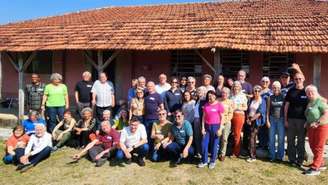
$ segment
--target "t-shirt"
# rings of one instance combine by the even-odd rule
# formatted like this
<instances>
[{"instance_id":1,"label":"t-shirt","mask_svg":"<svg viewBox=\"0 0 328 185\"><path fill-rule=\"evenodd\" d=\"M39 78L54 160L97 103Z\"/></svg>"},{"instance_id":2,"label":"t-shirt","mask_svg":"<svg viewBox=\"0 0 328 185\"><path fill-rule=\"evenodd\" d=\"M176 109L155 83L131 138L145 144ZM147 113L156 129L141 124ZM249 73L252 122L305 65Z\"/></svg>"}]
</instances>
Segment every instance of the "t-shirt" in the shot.
<instances>
[{"instance_id":1,"label":"t-shirt","mask_svg":"<svg viewBox=\"0 0 328 185\"><path fill-rule=\"evenodd\" d=\"M171 85L167 83L163 84L165 85L161 85L159 84L155 85L155 90L159 95L160 93L161 97L164 97L165 92L169 90L171 87Z\"/></svg>"},{"instance_id":2,"label":"t-shirt","mask_svg":"<svg viewBox=\"0 0 328 185\"><path fill-rule=\"evenodd\" d=\"M253 101L252 99L248 108L248 115L249 117L253 117L256 113L258 109L262 102L262 99L258 100L253 99Z\"/></svg>"},{"instance_id":3,"label":"t-shirt","mask_svg":"<svg viewBox=\"0 0 328 185\"><path fill-rule=\"evenodd\" d=\"M76 84L75 91L79 92L78 93L78 97L80 102L83 103L90 103L91 101L91 91L93 84L93 82L91 81L85 81L83 80L81 81Z\"/></svg>"},{"instance_id":4,"label":"t-shirt","mask_svg":"<svg viewBox=\"0 0 328 185\"><path fill-rule=\"evenodd\" d=\"M132 115L136 116L140 116L144 115L144 99L132 98L131 103L131 105L130 105L132 109Z\"/></svg>"},{"instance_id":5,"label":"t-shirt","mask_svg":"<svg viewBox=\"0 0 328 185\"><path fill-rule=\"evenodd\" d=\"M206 103L204 106L204 118L205 124L211 125L214 124L220 124L221 120L221 116L224 111L224 108L222 104L218 102L216 104L212 104Z\"/></svg>"},{"instance_id":6,"label":"t-shirt","mask_svg":"<svg viewBox=\"0 0 328 185\"><path fill-rule=\"evenodd\" d=\"M289 106L288 110L287 115L288 118L301 119L305 119L305 117L304 113L306 109L308 101L308 99L305 92L305 89L297 89L294 87L288 91L288 92L285 99L286 102L289 102Z\"/></svg>"},{"instance_id":7,"label":"t-shirt","mask_svg":"<svg viewBox=\"0 0 328 185\"><path fill-rule=\"evenodd\" d=\"M118 144L120 140L120 135L115 129L111 129L109 133L106 133L100 134L97 136L97 140L100 142L96 144L101 144L104 148L105 150L114 146Z\"/></svg>"},{"instance_id":8,"label":"t-shirt","mask_svg":"<svg viewBox=\"0 0 328 185\"><path fill-rule=\"evenodd\" d=\"M182 104L182 91L179 89L174 90L174 92L171 88L170 90L166 91L164 95L164 105L167 112L171 112L172 113L181 108Z\"/></svg>"},{"instance_id":9,"label":"t-shirt","mask_svg":"<svg viewBox=\"0 0 328 185\"><path fill-rule=\"evenodd\" d=\"M229 98L234 102L235 108L236 110L240 110L242 105L247 105L248 100L245 94L243 93L238 93L237 95L233 95Z\"/></svg>"},{"instance_id":10,"label":"t-shirt","mask_svg":"<svg viewBox=\"0 0 328 185\"><path fill-rule=\"evenodd\" d=\"M164 137L165 138L167 137L169 132L171 129L172 124L171 122L167 122L165 125L161 126L159 122L155 122L153 125L153 129L155 130L155 134L162 134ZM162 140L155 139L154 143L157 144Z\"/></svg>"},{"instance_id":11,"label":"t-shirt","mask_svg":"<svg viewBox=\"0 0 328 185\"><path fill-rule=\"evenodd\" d=\"M145 106L145 119L158 119L158 116L157 111L161 103L162 104L163 102L161 96L157 93L151 93L153 94L148 93L148 94L145 98L144 102Z\"/></svg>"},{"instance_id":12,"label":"t-shirt","mask_svg":"<svg viewBox=\"0 0 328 185\"><path fill-rule=\"evenodd\" d=\"M47 100L46 105L48 107L61 107L65 106L66 102L65 101L65 97L68 93L66 85L62 84L55 85L51 84L47 84L49 85L46 85L44 94L47 96Z\"/></svg>"},{"instance_id":13,"label":"t-shirt","mask_svg":"<svg viewBox=\"0 0 328 185\"><path fill-rule=\"evenodd\" d=\"M249 83L245 81L244 83L241 83L242 88L242 92L246 94L252 94L252 85Z\"/></svg>"},{"instance_id":14,"label":"t-shirt","mask_svg":"<svg viewBox=\"0 0 328 185\"><path fill-rule=\"evenodd\" d=\"M275 118L279 118L284 117L284 112L283 114L284 107L283 109L284 103L284 96L285 95L281 94L277 96L275 95L271 95L270 98L270 114L268 115L275 117Z\"/></svg>"},{"instance_id":15,"label":"t-shirt","mask_svg":"<svg viewBox=\"0 0 328 185\"><path fill-rule=\"evenodd\" d=\"M29 136L25 134L20 137L17 138L14 134L10 136L6 142L6 147L10 146L14 148L15 150L17 147L18 146L26 146L29 140Z\"/></svg>"},{"instance_id":16,"label":"t-shirt","mask_svg":"<svg viewBox=\"0 0 328 185\"><path fill-rule=\"evenodd\" d=\"M104 83L101 83L98 79L93 85L91 92L96 94L96 105L99 107L106 107L113 106L112 97L113 95L114 97L114 86L112 82L108 81Z\"/></svg>"},{"instance_id":17,"label":"t-shirt","mask_svg":"<svg viewBox=\"0 0 328 185\"><path fill-rule=\"evenodd\" d=\"M29 119L27 119L22 122L22 127L23 125L26 134L31 135L29 134L34 134L35 132L35 125L38 124L42 124L46 125L46 123L44 119L40 118L39 118L35 121L37 122L33 122Z\"/></svg>"},{"instance_id":18,"label":"t-shirt","mask_svg":"<svg viewBox=\"0 0 328 185\"><path fill-rule=\"evenodd\" d=\"M229 99L224 99L226 100L221 99L220 101L224 108L222 123L230 123L233 116L233 110L234 106L233 101Z\"/></svg>"},{"instance_id":19,"label":"t-shirt","mask_svg":"<svg viewBox=\"0 0 328 185\"><path fill-rule=\"evenodd\" d=\"M178 128L176 124L173 124L171 127L171 133L174 138L174 141L180 145L184 145L183 146L188 142L190 136L193 136L193 132L191 124L190 124L186 119L181 127L182 128Z\"/></svg>"},{"instance_id":20,"label":"t-shirt","mask_svg":"<svg viewBox=\"0 0 328 185\"><path fill-rule=\"evenodd\" d=\"M189 121L191 124L194 120L194 116L195 112L194 114L195 106L195 100L192 100L188 102L184 102L182 106L182 111L184 115L185 120Z\"/></svg>"},{"instance_id":21,"label":"t-shirt","mask_svg":"<svg viewBox=\"0 0 328 185\"><path fill-rule=\"evenodd\" d=\"M124 122L123 119L119 119L121 118L114 120L113 128L114 126L116 130L122 130L123 128L128 126L128 121Z\"/></svg>"},{"instance_id":22,"label":"t-shirt","mask_svg":"<svg viewBox=\"0 0 328 185\"><path fill-rule=\"evenodd\" d=\"M327 102L326 104L322 99L323 98L318 98L313 101L310 101L307 106L305 113L306 119L308 124L318 121L320 118L328 108ZM320 125L328 124L328 120L323 121L325 122L320 122Z\"/></svg>"},{"instance_id":23,"label":"t-shirt","mask_svg":"<svg viewBox=\"0 0 328 185\"><path fill-rule=\"evenodd\" d=\"M122 130L120 139L120 143L122 143L128 148L129 148L135 145L141 141L139 140L146 139L147 139L147 135L146 130L144 126L145 125L139 124L137 130L136 129L135 133L131 133L130 126L128 127L126 127Z\"/></svg>"}]
</instances>

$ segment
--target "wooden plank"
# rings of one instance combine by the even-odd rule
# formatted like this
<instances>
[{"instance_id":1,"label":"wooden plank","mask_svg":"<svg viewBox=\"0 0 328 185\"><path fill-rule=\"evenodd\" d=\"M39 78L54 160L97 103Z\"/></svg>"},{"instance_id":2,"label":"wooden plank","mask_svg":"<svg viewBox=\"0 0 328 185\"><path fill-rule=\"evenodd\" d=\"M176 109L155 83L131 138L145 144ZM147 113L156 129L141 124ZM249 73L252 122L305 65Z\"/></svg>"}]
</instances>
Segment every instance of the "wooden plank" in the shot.
<instances>
[{"instance_id":1,"label":"wooden plank","mask_svg":"<svg viewBox=\"0 0 328 185\"><path fill-rule=\"evenodd\" d=\"M32 61L35 57L37 53L36 51L33 51L26 61L25 62L23 66L23 69L21 70L25 71L28 67Z\"/></svg>"},{"instance_id":2,"label":"wooden plank","mask_svg":"<svg viewBox=\"0 0 328 185\"><path fill-rule=\"evenodd\" d=\"M196 49L194 50L197 55L199 55L199 56L208 66L214 73L216 72L215 68L211 65L209 61L197 50Z\"/></svg>"},{"instance_id":3,"label":"wooden plank","mask_svg":"<svg viewBox=\"0 0 328 185\"><path fill-rule=\"evenodd\" d=\"M19 69L17 64L15 63L13 58L9 53L5 52L3 54L7 56L10 62L17 72L19 72Z\"/></svg>"},{"instance_id":4,"label":"wooden plank","mask_svg":"<svg viewBox=\"0 0 328 185\"><path fill-rule=\"evenodd\" d=\"M98 66L94 60L92 58L87 52L88 51L84 51L84 55L87 59L87 63L88 61L98 72Z\"/></svg>"},{"instance_id":5,"label":"wooden plank","mask_svg":"<svg viewBox=\"0 0 328 185\"><path fill-rule=\"evenodd\" d=\"M104 72L103 71L103 67L102 69L103 65L103 51L102 50L98 50L97 53L98 67L97 66L98 75L99 77L100 73Z\"/></svg>"},{"instance_id":6,"label":"wooden plank","mask_svg":"<svg viewBox=\"0 0 328 185\"><path fill-rule=\"evenodd\" d=\"M112 56L108 58L105 62L102 67L102 71L103 70L117 57L120 52L119 51L116 51L111 55Z\"/></svg>"},{"instance_id":7,"label":"wooden plank","mask_svg":"<svg viewBox=\"0 0 328 185\"><path fill-rule=\"evenodd\" d=\"M321 56L319 55L315 55L313 59L313 83L318 89L319 91L320 89L320 81L321 77L320 79L321 69Z\"/></svg>"},{"instance_id":8,"label":"wooden plank","mask_svg":"<svg viewBox=\"0 0 328 185\"><path fill-rule=\"evenodd\" d=\"M18 56L18 64L19 72L18 70L19 80L18 98L19 109L18 116L20 123L24 118L24 73L23 69L24 65L23 57L21 53L19 53Z\"/></svg>"},{"instance_id":9,"label":"wooden plank","mask_svg":"<svg viewBox=\"0 0 328 185\"><path fill-rule=\"evenodd\" d=\"M216 75L218 75L222 73L222 66L221 62L220 49L218 48L215 49L214 58L214 67L216 71Z\"/></svg>"}]
</instances>

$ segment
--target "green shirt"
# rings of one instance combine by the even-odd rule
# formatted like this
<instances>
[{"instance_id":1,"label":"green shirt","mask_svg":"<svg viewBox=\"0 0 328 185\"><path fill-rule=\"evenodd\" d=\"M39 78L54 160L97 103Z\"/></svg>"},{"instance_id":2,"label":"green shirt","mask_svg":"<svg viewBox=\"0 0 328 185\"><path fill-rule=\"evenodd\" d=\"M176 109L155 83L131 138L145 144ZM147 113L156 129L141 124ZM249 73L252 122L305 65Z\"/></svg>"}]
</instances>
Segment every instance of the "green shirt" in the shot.
<instances>
[{"instance_id":1,"label":"green shirt","mask_svg":"<svg viewBox=\"0 0 328 185\"><path fill-rule=\"evenodd\" d=\"M307 123L310 124L310 123L318 121L320 118L328 108L327 102L326 104L322 99L323 98L318 98L313 101L310 101L307 106L305 113L306 119L307 119ZM328 123L328 122L326 119L325 121L320 123L320 125L323 125Z\"/></svg>"},{"instance_id":2,"label":"green shirt","mask_svg":"<svg viewBox=\"0 0 328 185\"><path fill-rule=\"evenodd\" d=\"M172 124L171 122L167 122L164 126L161 126L159 122L154 122L153 127L154 132L155 130L155 134L162 134L164 137L165 138L167 137L169 132L171 129ZM161 142L161 140L155 139L154 143L157 144L160 142Z\"/></svg>"},{"instance_id":3,"label":"green shirt","mask_svg":"<svg viewBox=\"0 0 328 185\"><path fill-rule=\"evenodd\" d=\"M123 119L119 118L121 119L114 120L113 128L115 125L115 129L118 131L122 130L123 128L129 126L128 122L124 122Z\"/></svg>"},{"instance_id":4,"label":"green shirt","mask_svg":"<svg viewBox=\"0 0 328 185\"><path fill-rule=\"evenodd\" d=\"M52 84L47 84L49 85L46 85L44 93L47 97L46 107L60 107L65 106L66 102L65 101L65 96L68 94L66 85L62 84L56 85L56 86Z\"/></svg>"}]
</instances>

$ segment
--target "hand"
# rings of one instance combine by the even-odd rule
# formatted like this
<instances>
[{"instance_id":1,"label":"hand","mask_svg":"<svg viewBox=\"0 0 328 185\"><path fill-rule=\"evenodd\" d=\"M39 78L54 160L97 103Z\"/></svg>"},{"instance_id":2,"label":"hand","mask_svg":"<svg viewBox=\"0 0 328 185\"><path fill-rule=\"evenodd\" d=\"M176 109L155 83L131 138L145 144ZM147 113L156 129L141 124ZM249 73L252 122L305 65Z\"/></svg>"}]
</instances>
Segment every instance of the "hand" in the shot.
<instances>
[{"instance_id":1,"label":"hand","mask_svg":"<svg viewBox=\"0 0 328 185\"><path fill-rule=\"evenodd\" d=\"M43 104L40 108L41 112L44 111L45 111L45 106Z\"/></svg>"},{"instance_id":2,"label":"hand","mask_svg":"<svg viewBox=\"0 0 328 185\"><path fill-rule=\"evenodd\" d=\"M170 112L168 112L167 115L170 116L173 114Z\"/></svg>"},{"instance_id":3,"label":"hand","mask_svg":"<svg viewBox=\"0 0 328 185\"><path fill-rule=\"evenodd\" d=\"M66 104L65 107L66 110L70 109L69 108L69 104Z\"/></svg>"},{"instance_id":4,"label":"hand","mask_svg":"<svg viewBox=\"0 0 328 185\"><path fill-rule=\"evenodd\" d=\"M131 159L132 157L131 153L130 152L126 152L128 153L125 153L125 155L127 159Z\"/></svg>"},{"instance_id":5,"label":"hand","mask_svg":"<svg viewBox=\"0 0 328 185\"><path fill-rule=\"evenodd\" d=\"M155 135L158 137L156 138L160 140L164 139L164 135L160 134Z\"/></svg>"},{"instance_id":6,"label":"hand","mask_svg":"<svg viewBox=\"0 0 328 185\"><path fill-rule=\"evenodd\" d=\"M217 136L219 137L222 136L222 132L224 132L222 130L224 129L220 128L217 132Z\"/></svg>"},{"instance_id":7,"label":"hand","mask_svg":"<svg viewBox=\"0 0 328 185\"><path fill-rule=\"evenodd\" d=\"M130 152L134 150L133 149L135 148L131 147L127 149L129 153Z\"/></svg>"},{"instance_id":8,"label":"hand","mask_svg":"<svg viewBox=\"0 0 328 185\"><path fill-rule=\"evenodd\" d=\"M270 120L269 122L268 120L266 124L267 128L270 128L271 126Z\"/></svg>"},{"instance_id":9,"label":"hand","mask_svg":"<svg viewBox=\"0 0 328 185\"><path fill-rule=\"evenodd\" d=\"M251 119L249 117L246 121L247 124L250 125L251 125Z\"/></svg>"},{"instance_id":10,"label":"hand","mask_svg":"<svg viewBox=\"0 0 328 185\"><path fill-rule=\"evenodd\" d=\"M97 160L99 160L103 155L102 151L101 153L97 154L95 158Z\"/></svg>"},{"instance_id":11,"label":"hand","mask_svg":"<svg viewBox=\"0 0 328 185\"><path fill-rule=\"evenodd\" d=\"M183 158L187 158L188 156L188 152L189 148L185 148L183 151L182 156Z\"/></svg>"},{"instance_id":12,"label":"hand","mask_svg":"<svg viewBox=\"0 0 328 185\"><path fill-rule=\"evenodd\" d=\"M288 128L288 121L286 119L284 124L285 126L285 128Z\"/></svg>"},{"instance_id":13,"label":"hand","mask_svg":"<svg viewBox=\"0 0 328 185\"><path fill-rule=\"evenodd\" d=\"M155 150L159 150L159 149L161 145L161 143L157 143L159 144L156 144L154 148Z\"/></svg>"},{"instance_id":14,"label":"hand","mask_svg":"<svg viewBox=\"0 0 328 185\"><path fill-rule=\"evenodd\" d=\"M312 122L310 125L311 128L316 128L320 125L316 122Z\"/></svg>"},{"instance_id":15,"label":"hand","mask_svg":"<svg viewBox=\"0 0 328 185\"><path fill-rule=\"evenodd\" d=\"M202 128L202 135L204 136L206 133L205 128Z\"/></svg>"},{"instance_id":16,"label":"hand","mask_svg":"<svg viewBox=\"0 0 328 185\"><path fill-rule=\"evenodd\" d=\"M99 135L100 131L98 130L96 130L96 135Z\"/></svg>"},{"instance_id":17,"label":"hand","mask_svg":"<svg viewBox=\"0 0 328 185\"><path fill-rule=\"evenodd\" d=\"M71 157L75 160L81 159L80 158L81 156L79 154L75 154Z\"/></svg>"},{"instance_id":18,"label":"hand","mask_svg":"<svg viewBox=\"0 0 328 185\"><path fill-rule=\"evenodd\" d=\"M63 135L62 133L60 134L59 134L56 140L58 141L62 139Z\"/></svg>"},{"instance_id":19,"label":"hand","mask_svg":"<svg viewBox=\"0 0 328 185\"><path fill-rule=\"evenodd\" d=\"M92 102L92 106L95 106L96 104L96 100L92 100L91 104Z\"/></svg>"},{"instance_id":20,"label":"hand","mask_svg":"<svg viewBox=\"0 0 328 185\"><path fill-rule=\"evenodd\" d=\"M171 142L165 142L167 143L163 143L162 146L165 150L170 143L171 145Z\"/></svg>"},{"instance_id":21,"label":"hand","mask_svg":"<svg viewBox=\"0 0 328 185\"><path fill-rule=\"evenodd\" d=\"M27 164L29 162L28 157L29 156L25 155L20 158L20 162L23 164Z\"/></svg>"}]
</instances>

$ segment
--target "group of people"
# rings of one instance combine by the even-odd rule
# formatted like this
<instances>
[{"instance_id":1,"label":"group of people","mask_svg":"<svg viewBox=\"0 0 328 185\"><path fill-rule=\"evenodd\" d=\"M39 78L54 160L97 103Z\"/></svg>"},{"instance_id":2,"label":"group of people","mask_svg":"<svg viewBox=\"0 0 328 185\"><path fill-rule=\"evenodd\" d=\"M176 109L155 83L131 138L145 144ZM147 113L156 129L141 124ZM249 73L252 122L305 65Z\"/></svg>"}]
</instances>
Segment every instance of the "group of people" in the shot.
<instances>
[{"instance_id":1,"label":"group of people","mask_svg":"<svg viewBox=\"0 0 328 185\"><path fill-rule=\"evenodd\" d=\"M215 168L217 159L224 161L226 157L237 158L243 155L248 157L246 162L255 162L258 148L268 152L270 162L276 162L283 161L285 156L285 136L287 136L287 150L288 162L292 165L301 167L305 159L305 138L307 133L310 146L314 155L313 162L303 173L307 175L319 175L321 170L326 170L323 158L324 145L328 137L328 111L327 100L319 95L318 90L314 85L304 86L305 77L298 65L293 63L292 70L283 72L278 80L271 83L269 77L264 76L258 84L253 86L246 80L246 71L240 70L237 74L235 81L227 79L222 75L218 75L215 80L208 74L203 75L201 85L196 88L196 78L191 76L178 78L173 76L168 84L166 74L159 74L159 84L152 81L148 81L142 76L132 80L132 86L128 91L127 101L120 101L116 106L114 86L107 78L106 73L100 73L98 81L92 82L90 72L84 72L81 81L76 84L75 93L75 99L77 114L75 118L69 110L69 99L66 85L62 83L62 76L56 72L50 76L51 84L44 85L37 74L32 74L32 83L26 86L27 105L29 112L29 118L14 128L13 135L7 140L6 155L3 162L18 164L17 170L25 170L50 156L51 152L57 150L65 145L79 147L79 152L73 156L73 160L77 161L86 154L97 166L101 166L110 158L115 158L119 162L131 163L133 158L141 166L145 166L144 158L147 157L153 161L170 160L172 166L199 158L198 168L202 168L207 166L211 169Z\"/></svg>"}]
</instances>

